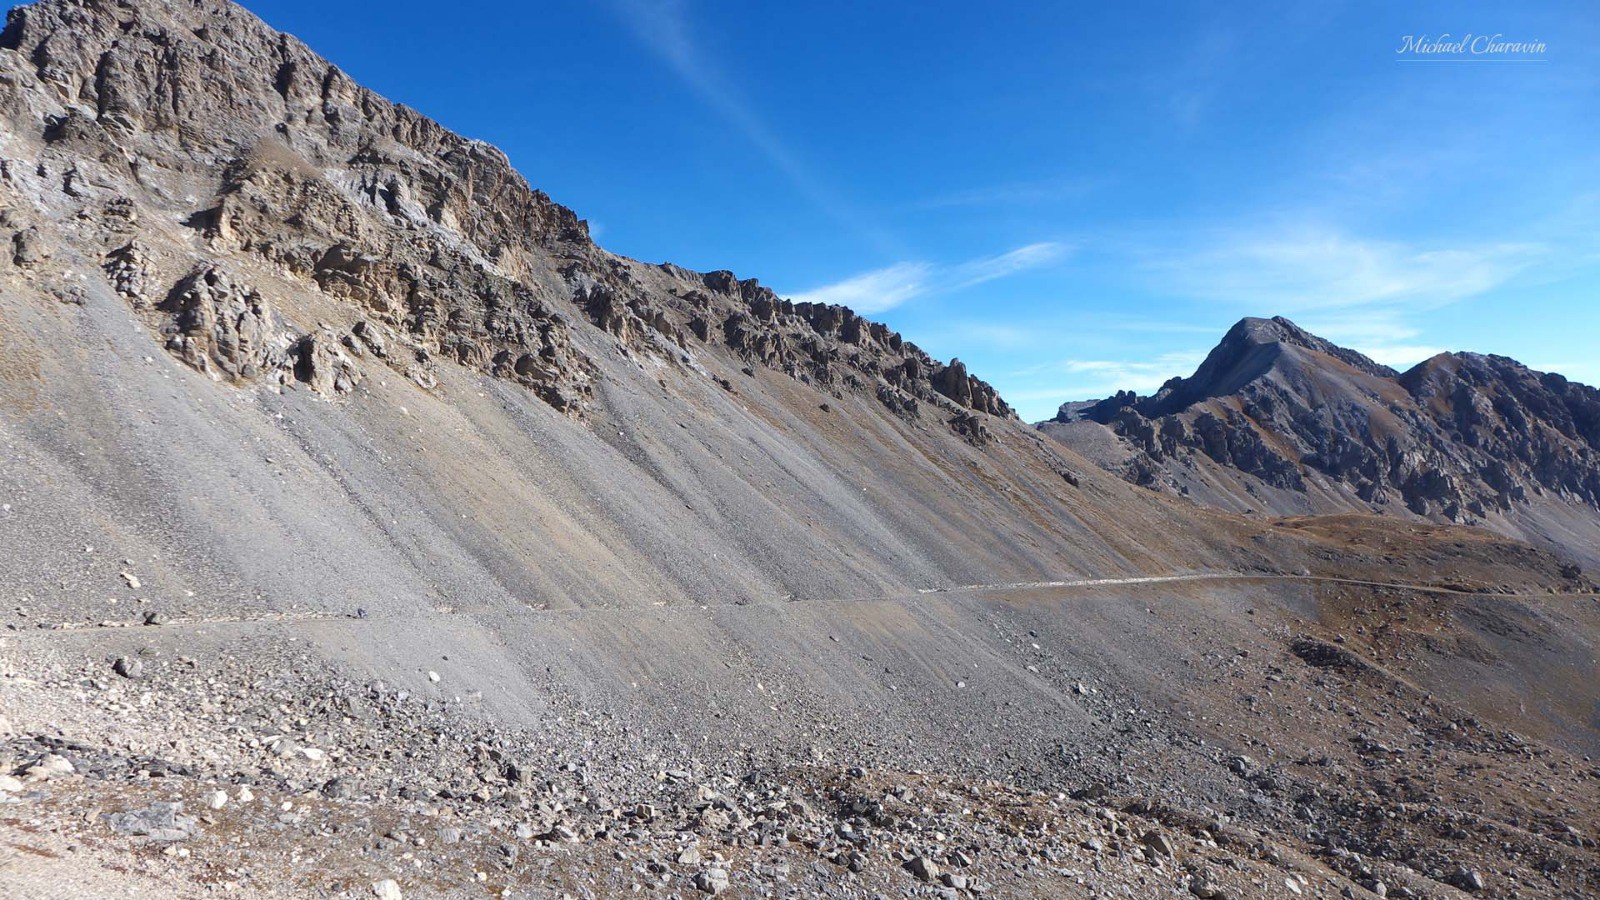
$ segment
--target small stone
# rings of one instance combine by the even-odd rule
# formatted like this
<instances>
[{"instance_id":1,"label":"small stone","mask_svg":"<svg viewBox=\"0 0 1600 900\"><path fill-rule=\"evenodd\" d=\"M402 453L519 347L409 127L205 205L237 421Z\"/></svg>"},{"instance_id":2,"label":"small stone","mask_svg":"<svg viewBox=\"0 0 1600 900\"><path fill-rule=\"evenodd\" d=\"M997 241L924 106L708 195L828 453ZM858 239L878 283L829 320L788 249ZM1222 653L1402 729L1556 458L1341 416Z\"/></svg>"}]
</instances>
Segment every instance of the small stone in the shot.
<instances>
[{"instance_id":1,"label":"small stone","mask_svg":"<svg viewBox=\"0 0 1600 900\"><path fill-rule=\"evenodd\" d=\"M116 674L131 680L136 680L142 677L143 671L143 664L141 660L131 657L118 657L113 664L113 669Z\"/></svg>"},{"instance_id":2,"label":"small stone","mask_svg":"<svg viewBox=\"0 0 1600 900\"><path fill-rule=\"evenodd\" d=\"M905 868L913 875L924 882L932 882L938 879L940 875L940 870L937 864L923 856L918 855L905 864Z\"/></svg>"},{"instance_id":3,"label":"small stone","mask_svg":"<svg viewBox=\"0 0 1600 900\"><path fill-rule=\"evenodd\" d=\"M150 612L145 615L143 623L147 626L164 626L170 623L167 616L158 612Z\"/></svg>"},{"instance_id":4,"label":"small stone","mask_svg":"<svg viewBox=\"0 0 1600 900\"><path fill-rule=\"evenodd\" d=\"M1188 887L1190 893L1201 900L1219 900L1223 895L1222 890L1202 875L1196 874L1190 880Z\"/></svg>"},{"instance_id":5,"label":"small stone","mask_svg":"<svg viewBox=\"0 0 1600 900\"><path fill-rule=\"evenodd\" d=\"M439 839L442 844L451 845L459 843L463 837L460 828L443 828L438 831Z\"/></svg>"},{"instance_id":6,"label":"small stone","mask_svg":"<svg viewBox=\"0 0 1600 900\"><path fill-rule=\"evenodd\" d=\"M1468 892L1475 892L1482 891L1486 886L1483 876L1477 871L1460 866L1455 871L1450 879L1451 885Z\"/></svg>"},{"instance_id":7,"label":"small stone","mask_svg":"<svg viewBox=\"0 0 1600 900\"><path fill-rule=\"evenodd\" d=\"M104 817L110 828L119 834L130 836L142 836L158 842L173 842L187 839L195 833L197 827L195 818L180 815L183 804L175 802L155 802L145 809L109 814Z\"/></svg>"},{"instance_id":8,"label":"small stone","mask_svg":"<svg viewBox=\"0 0 1600 900\"><path fill-rule=\"evenodd\" d=\"M439 674L436 671L430 670L427 673L428 680L433 683L438 683L441 679Z\"/></svg>"},{"instance_id":9,"label":"small stone","mask_svg":"<svg viewBox=\"0 0 1600 900\"><path fill-rule=\"evenodd\" d=\"M236 793L235 798L241 803L248 803L256 797L248 786L241 786Z\"/></svg>"},{"instance_id":10,"label":"small stone","mask_svg":"<svg viewBox=\"0 0 1600 900\"><path fill-rule=\"evenodd\" d=\"M695 885L701 892L715 896L729 887L729 876L727 870L720 868L710 868L699 873L695 879Z\"/></svg>"},{"instance_id":11,"label":"small stone","mask_svg":"<svg viewBox=\"0 0 1600 900\"><path fill-rule=\"evenodd\" d=\"M371 884L371 894L380 900L404 900L400 887L394 879L385 879Z\"/></svg>"},{"instance_id":12,"label":"small stone","mask_svg":"<svg viewBox=\"0 0 1600 900\"><path fill-rule=\"evenodd\" d=\"M1141 839L1143 844L1156 852L1165 856L1172 857L1176 855L1176 850L1170 840L1164 834L1152 830L1145 833Z\"/></svg>"},{"instance_id":13,"label":"small stone","mask_svg":"<svg viewBox=\"0 0 1600 900\"><path fill-rule=\"evenodd\" d=\"M698 848L692 846L686 848L679 853L676 860L679 865L689 866L698 864L701 858Z\"/></svg>"},{"instance_id":14,"label":"small stone","mask_svg":"<svg viewBox=\"0 0 1600 900\"><path fill-rule=\"evenodd\" d=\"M11 775L0 775L0 792L11 793L16 793L24 790L24 785L21 780Z\"/></svg>"},{"instance_id":15,"label":"small stone","mask_svg":"<svg viewBox=\"0 0 1600 900\"><path fill-rule=\"evenodd\" d=\"M130 589L138 590L141 586L141 583L137 576L130 572L124 571L120 573Z\"/></svg>"},{"instance_id":16,"label":"small stone","mask_svg":"<svg viewBox=\"0 0 1600 900\"><path fill-rule=\"evenodd\" d=\"M208 795L206 806L210 809L215 810L221 810L227 803L229 799L225 791L219 790L215 790Z\"/></svg>"},{"instance_id":17,"label":"small stone","mask_svg":"<svg viewBox=\"0 0 1600 900\"><path fill-rule=\"evenodd\" d=\"M29 780L40 781L62 776L73 774L75 770L74 765L66 758L57 754L48 754L42 760L26 769L23 773Z\"/></svg>"}]
</instances>

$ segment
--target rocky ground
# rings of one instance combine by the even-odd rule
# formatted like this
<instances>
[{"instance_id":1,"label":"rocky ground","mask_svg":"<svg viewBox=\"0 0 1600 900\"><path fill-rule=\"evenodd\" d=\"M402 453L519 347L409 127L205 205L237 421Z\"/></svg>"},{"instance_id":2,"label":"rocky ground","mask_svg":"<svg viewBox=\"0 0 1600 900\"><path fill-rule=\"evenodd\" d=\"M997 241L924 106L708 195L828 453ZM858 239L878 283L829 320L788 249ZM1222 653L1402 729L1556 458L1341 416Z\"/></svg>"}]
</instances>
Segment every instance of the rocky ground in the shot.
<instances>
[{"instance_id":1,"label":"rocky ground","mask_svg":"<svg viewBox=\"0 0 1600 900\"><path fill-rule=\"evenodd\" d=\"M667 759L616 724L572 709L555 724L563 739L495 730L459 710L385 685L344 683L310 659L287 654L278 659L205 666L188 657L121 657L107 665L35 661L6 673L4 703L35 721L71 724L47 734L7 723L3 822L9 856L3 872L27 896L72 896L70 857L190 894L372 896L612 896L619 894L773 896L971 895L1028 896L1333 896L1344 881L1311 860L1294 857L1220 818L1207 821L1144 799L1074 799L945 775L812 765L765 766L754 761ZM97 734L94 744L61 734ZM608 764L591 759L602 746Z\"/></svg>"},{"instance_id":2,"label":"rocky ground","mask_svg":"<svg viewBox=\"0 0 1600 900\"><path fill-rule=\"evenodd\" d=\"M866 728L804 753L729 737L709 745L666 739L661 722L600 699L555 695L535 725L511 725L486 713L480 695L453 695L436 670L419 670L415 685L353 680L276 626L249 636L249 655L226 654L168 624L15 632L0 641L0 708L6 733L0 759L0 876L17 897L80 897L86 877L103 881L103 892L139 896L670 896L1327 897L1588 897L1600 882L1594 845L1600 766L1531 738L1495 726L1398 678L1411 647L1359 603L1424 616L1426 598L1344 584L1321 594L1326 626L1354 633L1294 636L1278 654L1199 647L1183 689L1160 704L1097 678L1063 685L1098 722L1085 739L1012 769L1021 742L999 739L993 759L955 758L948 745L905 750ZM997 601L1011 607L1049 601L1052 589L1029 589Z\"/></svg>"}]
</instances>

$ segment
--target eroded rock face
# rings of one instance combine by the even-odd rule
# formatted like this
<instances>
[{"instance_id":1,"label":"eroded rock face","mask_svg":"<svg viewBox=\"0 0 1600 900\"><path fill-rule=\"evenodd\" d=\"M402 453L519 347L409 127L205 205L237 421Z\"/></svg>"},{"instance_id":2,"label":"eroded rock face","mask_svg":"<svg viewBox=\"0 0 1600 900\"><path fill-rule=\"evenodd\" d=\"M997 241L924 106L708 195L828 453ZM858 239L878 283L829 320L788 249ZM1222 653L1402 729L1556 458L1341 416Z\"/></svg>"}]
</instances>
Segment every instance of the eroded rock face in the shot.
<instances>
[{"instance_id":1,"label":"eroded rock face","mask_svg":"<svg viewBox=\"0 0 1600 900\"><path fill-rule=\"evenodd\" d=\"M292 336L256 289L236 282L218 267L208 267L183 279L162 306L167 320L160 330L167 335L166 349L194 368L221 380L240 382L253 380L289 368Z\"/></svg>"},{"instance_id":2,"label":"eroded rock face","mask_svg":"<svg viewBox=\"0 0 1600 900\"><path fill-rule=\"evenodd\" d=\"M15 266L48 270L56 236L39 229L44 219L93 225L75 232L113 290L166 331L173 354L222 380L245 384L271 373L331 395L348 393L364 372L384 366L431 390L448 363L520 384L563 413L582 417L593 403L598 357L609 345L693 368L692 354L709 350L785 374L824 393L856 392L879 398L891 413L986 441L988 430L959 414L1013 416L996 392L957 361L944 366L888 330L841 307L789 303L752 279L635 263L600 250L577 215L530 187L495 148L460 136L361 87L306 47L224 0L138 4L119 0L47 0L10 13L0 46L0 117L35 148L0 162L0 183L21 201L5 224ZM248 291L223 273L247 273Z\"/></svg>"},{"instance_id":3,"label":"eroded rock face","mask_svg":"<svg viewBox=\"0 0 1600 900\"><path fill-rule=\"evenodd\" d=\"M380 329L363 319L354 330L341 336L331 326L323 325L302 335L284 321L255 287L232 278L219 265L210 265L183 278L157 307L149 309L142 286L144 266L137 249L131 245L114 254L106 266L119 292L150 318L165 339L165 349L189 366L218 380L238 385L262 381L284 384L301 382L317 393L330 397L352 392L363 376L354 359L385 345Z\"/></svg>"},{"instance_id":4,"label":"eroded rock face","mask_svg":"<svg viewBox=\"0 0 1600 900\"><path fill-rule=\"evenodd\" d=\"M150 301L148 293L153 274L150 262L136 242L131 242L111 251L107 256L103 266L106 276L115 291L137 309L148 307Z\"/></svg>"},{"instance_id":5,"label":"eroded rock face","mask_svg":"<svg viewBox=\"0 0 1600 900\"><path fill-rule=\"evenodd\" d=\"M98 255L110 287L167 332L169 349L190 365L230 382L245 383L275 372L329 394L346 393L359 379L355 358L376 339L384 349L368 357L430 387L440 358L516 380L565 411L580 412L594 369L570 339L560 280L537 272L554 247L570 245L598 254L577 217L527 186L497 150L454 134L355 85L333 66L230 3L156 4L55 0L11 12L0 46L8 78L0 102L9 129L38 141L40 162L4 159L3 181L23 203L11 235L16 266L43 267L53 248L31 219L70 218L97 223ZM140 233L139 221L183 222L209 252L194 255L184 234ZM344 322L321 323L326 310L307 289L339 302ZM246 290L227 274L262 268Z\"/></svg>"},{"instance_id":6,"label":"eroded rock face","mask_svg":"<svg viewBox=\"0 0 1600 900\"><path fill-rule=\"evenodd\" d=\"M318 393L328 396L350 393L361 380L361 372L345 352L344 341L330 328L324 326L300 339L293 348L293 370L296 378Z\"/></svg>"},{"instance_id":7,"label":"eroded rock face","mask_svg":"<svg viewBox=\"0 0 1600 900\"><path fill-rule=\"evenodd\" d=\"M787 301L753 279L738 280L729 272L715 272L702 276L704 291L694 290L687 297L700 307L715 309L718 298L737 298L732 309L714 326L714 317L701 316L691 321L689 331L702 340L722 339L728 347L748 360L785 373L805 383L841 390L871 392L894 414L916 418L925 404L951 413L970 411L1008 418L1016 416L991 385L967 374L966 367L957 359L946 367L884 325L866 320L843 306Z\"/></svg>"},{"instance_id":8,"label":"eroded rock face","mask_svg":"<svg viewBox=\"0 0 1600 900\"><path fill-rule=\"evenodd\" d=\"M1246 319L1234 327L1192 377L1172 379L1150 398L1123 392L1080 411L1063 409L1062 417L1082 416L1106 424L1137 452L1122 474L1131 481L1153 485L1195 453L1275 487L1303 493L1313 472L1348 487L1362 500L1379 506L1396 502L1415 515L1467 523L1546 494L1600 509L1600 391L1532 370L1508 358L1466 353L1443 353L1401 374L1279 319Z\"/></svg>"}]
</instances>

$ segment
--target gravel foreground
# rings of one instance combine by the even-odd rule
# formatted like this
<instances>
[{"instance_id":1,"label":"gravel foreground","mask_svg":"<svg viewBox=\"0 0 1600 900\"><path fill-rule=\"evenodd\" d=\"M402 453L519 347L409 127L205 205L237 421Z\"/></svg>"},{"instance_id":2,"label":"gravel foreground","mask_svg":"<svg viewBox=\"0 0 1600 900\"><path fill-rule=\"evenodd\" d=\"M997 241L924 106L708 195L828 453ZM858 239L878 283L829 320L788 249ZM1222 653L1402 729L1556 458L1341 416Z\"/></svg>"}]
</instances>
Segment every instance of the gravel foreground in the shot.
<instances>
[{"instance_id":1,"label":"gravel foreground","mask_svg":"<svg viewBox=\"0 0 1600 900\"><path fill-rule=\"evenodd\" d=\"M214 654L211 643L136 624L117 636L118 655L80 652L105 640L91 631L78 643L35 640L47 631L2 639L0 790L0 877L12 897L256 897L812 897L1586 897L1598 882L1591 833L1600 767L1481 721L1384 675L1341 645L1304 639L1270 661L1243 654L1216 660L1214 682L1239 682L1192 730L1162 710L1127 708L1112 686L1077 682L1066 687L1101 724L1088 741L1025 764L1061 790L1022 787L998 777L1000 759L956 758L937 744L914 754L868 730L804 750L739 740L738 723L705 749L626 708L554 694L536 726L511 726L485 713L480 696L453 696L437 670L418 671L415 685L352 681L296 640L264 629L249 636L250 655ZM1196 736L1236 730L1233 751ZM895 767L912 755L938 768ZM1016 750L1023 740L1001 737L994 746Z\"/></svg>"}]
</instances>

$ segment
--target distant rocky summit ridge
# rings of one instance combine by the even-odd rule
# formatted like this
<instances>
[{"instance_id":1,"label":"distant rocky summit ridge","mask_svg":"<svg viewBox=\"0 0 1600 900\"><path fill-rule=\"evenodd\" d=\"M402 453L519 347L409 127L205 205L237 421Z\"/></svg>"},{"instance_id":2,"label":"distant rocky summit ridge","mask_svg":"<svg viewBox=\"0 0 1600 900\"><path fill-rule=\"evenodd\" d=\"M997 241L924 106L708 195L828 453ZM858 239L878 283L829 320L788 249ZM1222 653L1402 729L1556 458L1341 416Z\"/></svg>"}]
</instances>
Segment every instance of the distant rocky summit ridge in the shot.
<instances>
[{"instance_id":1,"label":"distant rocky summit ridge","mask_svg":"<svg viewBox=\"0 0 1600 900\"><path fill-rule=\"evenodd\" d=\"M1246 476L1253 498L1240 501L1279 512L1326 511L1364 507L1443 521L1477 523L1525 510L1532 504L1554 502L1600 517L1600 392L1552 373L1540 373L1504 356L1443 352L1402 374L1305 331L1286 318L1246 318L1234 325L1191 377L1170 379L1153 397L1124 392L1093 404L1066 404L1054 421L1059 427L1084 419L1108 427L1128 450L1112 467L1132 482L1215 498L1197 469L1215 465ZM1307 497L1308 508L1296 508L1262 488ZM1073 442L1071 426L1049 429Z\"/></svg>"}]
</instances>

